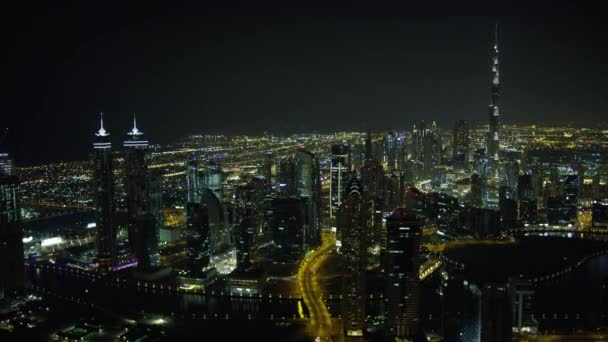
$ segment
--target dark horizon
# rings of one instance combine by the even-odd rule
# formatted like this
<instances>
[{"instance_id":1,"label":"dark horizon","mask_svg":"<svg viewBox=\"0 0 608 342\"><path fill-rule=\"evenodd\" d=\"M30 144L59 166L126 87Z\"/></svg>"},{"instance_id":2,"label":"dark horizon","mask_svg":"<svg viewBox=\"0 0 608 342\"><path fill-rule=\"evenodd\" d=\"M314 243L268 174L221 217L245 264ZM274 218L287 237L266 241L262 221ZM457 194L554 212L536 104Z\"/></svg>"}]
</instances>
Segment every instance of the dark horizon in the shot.
<instances>
[{"instance_id":1,"label":"dark horizon","mask_svg":"<svg viewBox=\"0 0 608 342\"><path fill-rule=\"evenodd\" d=\"M450 128L455 120L464 119L474 123L486 123L490 91L490 57L495 21L499 22L503 123L596 125L604 116L607 99L604 79L608 66L602 61L607 48L602 44L606 29L599 19L591 16L593 8L581 8L573 4L548 7L493 8L487 5L419 7L293 7L239 5L230 9L195 3L178 8L131 4L106 4L101 8L88 4L46 4L15 9L5 31L13 35L14 84L4 115L14 132L18 166L62 160L82 160L90 153L93 134L98 127L98 112L103 111L115 144L120 142L130 128L133 113L137 113L139 125L153 143L169 143L189 134L261 134L265 131L284 132L409 129L416 120L436 120L441 127Z\"/></svg>"}]
</instances>

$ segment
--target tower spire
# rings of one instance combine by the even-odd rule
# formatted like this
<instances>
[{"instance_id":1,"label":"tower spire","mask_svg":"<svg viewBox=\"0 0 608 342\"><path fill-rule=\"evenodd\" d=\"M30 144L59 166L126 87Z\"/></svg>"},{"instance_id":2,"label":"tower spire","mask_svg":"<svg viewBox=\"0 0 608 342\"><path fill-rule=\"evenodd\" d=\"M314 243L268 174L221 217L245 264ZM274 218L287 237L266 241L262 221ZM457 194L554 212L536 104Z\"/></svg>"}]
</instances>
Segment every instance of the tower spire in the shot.
<instances>
[{"instance_id":1,"label":"tower spire","mask_svg":"<svg viewBox=\"0 0 608 342\"><path fill-rule=\"evenodd\" d=\"M104 128L103 123L103 112L100 112L100 127L99 131L94 135L98 136L103 137L110 135L109 134Z\"/></svg>"},{"instance_id":2,"label":"tower spire","mask_svg":"<svg viewBox=\"0 0 608 342\"><path fill-rule=\"evenodd\" d=\"M497 53L498 49L498 21L496 21L495 26L495 31L494 44L494 48Z\"/></svg>"},{"instance_id":3,"label":"tower spire","mask_svg":"<svg viewBox=\"0 0 608 342\"><path fill-rule=\"evenodd\" d=\"M133 117L133 126L132 130L128 133L127 134L132 136L136 136L143 135L143 132L139 131L136 125L136 115L134 112Z\"/></svg>"}]
</instances>

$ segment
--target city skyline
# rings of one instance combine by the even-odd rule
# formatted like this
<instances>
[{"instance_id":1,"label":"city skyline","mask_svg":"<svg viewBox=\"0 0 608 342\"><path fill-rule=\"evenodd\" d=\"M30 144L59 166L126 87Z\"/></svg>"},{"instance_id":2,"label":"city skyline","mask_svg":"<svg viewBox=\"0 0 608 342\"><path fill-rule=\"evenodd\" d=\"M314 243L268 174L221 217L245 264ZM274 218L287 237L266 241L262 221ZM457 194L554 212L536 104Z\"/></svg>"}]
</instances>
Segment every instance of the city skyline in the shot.
<instances>
[{"instance_id":1,"label":"city skyline","mask_svg":"<svg viewBox=\"0 0 608 342\"><path fill-rule=\"evenodd\" d=\"M407 129L420 119L436 120L441 127L450 127L454 117L481 124L487 104L488 70L495 23L500 21L501 67L507 76L502 80L504 123L593 124L604 115L603 63L597 63L605 48L599 43L605 29L586 17L592 9L574 6L558 7L549 13L540 8L511 9L491 6L429 8L421 5L414 14L402 7L303 8L255 7L218 8L190 5L183 8L141 7L134 4L123 8L109 4L94 11L88 5L41 7L32 11L17 27L15 94L9 97L7 126L17 133L18 164L87 158L87 151L60 138L52 148L42 141L67 135L84 140L98 112L106 112L108 125L125 128L134 112L139 114L143 129L165 145L186 134L260 134L265 131L278 132ZM66 22L46 28L57 18ZM285 115L289 120L276 120Z\"/></svg>"},{"instance_id":2,"label":"city skyline","mask_svg":"<svg viewBox=\"0 0 608 342\"><path fill-rule=\"evenodd\" d=\"M501 5L437 5L314 7L257 4L145 6L107 3L101 5L60 3L24 9L35 25L18 27L17 44L30 43L12 70L22 74L7 105L10 112L0 129L0 339L101 341L248 340L313 342L489 342L598 340L608 336L608 127L602 120L605 107L603 45L597 43L606 29L586 15L590 9L571 4L567 6L507 8Z\"/></svg>"}]
</instances>

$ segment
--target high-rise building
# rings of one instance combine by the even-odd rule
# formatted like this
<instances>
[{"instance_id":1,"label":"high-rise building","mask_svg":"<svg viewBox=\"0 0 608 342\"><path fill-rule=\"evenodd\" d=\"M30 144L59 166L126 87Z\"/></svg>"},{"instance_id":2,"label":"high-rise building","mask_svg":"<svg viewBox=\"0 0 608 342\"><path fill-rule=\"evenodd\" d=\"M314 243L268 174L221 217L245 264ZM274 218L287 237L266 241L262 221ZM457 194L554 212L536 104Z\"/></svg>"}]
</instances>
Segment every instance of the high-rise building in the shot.
<instances>
[{"instance_id":1,"label":"high-rise building","mask_svg":"<svg viewBox=\"0 0 608 342\"><path fill-rule=\"evenodd\" d=\"M330 170L331 168L330 187L330 217L333 217L335 211L341 205L344 194L344 189L346 186L349 178L350 168L350 147L345 143L333 145L331 148L331 163Z\"/></svg>"},{"instance_id":2,"label":"high-rise building","mask_svg":"<svg viewBox=\"0 0 608 342\"><path fill-rule=\"evenodd\" d=\"M371 130L369 129L368 129L365 140L365 161L366 163L370 163L374 158L373 151L373 147Z\"/></svg>"},{"instance_id":3,"label":"high-rise building","mask_svg":"<svg viewBox=\"0 0 608 342\"><path fill-rule=\"evenodd\" d=\"M321 228L320 217L321 199L320 161L315 155L308 151L303 149L298 149L296 152L297 161L296 168L297 190L299 197L303 199L306 209L306 234L305 239L306 247L320 244Z\"/></svg>"},{"instance_id":4,"label":"high-rise building","mask_svg":"<svg viewBox=\"0 0 608 342\"><path fill-rule=\"evenodd\" d=\"M420 121L418 128L414 125L411 137L411 152L410 159L416 160L418 168L414 172L417 179L425 179L432 178L434 173L434 169L441 161L441 143L439 130L436 122L433 122L430 128L428 128L424 120Z\"/></svg>"},{"instance_id":5,"label":"high-rise building","mask_svg":"<svg viewBox=\"0 0 608 342\"><path fill-rule=\"evenodd\" d=\"M555 196L548 196L546 206L547 218L550 224L574 224L577 219L578 191L579 189L579 175L568 175L560 182L558 176L555 176L558 180L551 181L558 183L552 186L552 192L556 191L559 193ZM554 173L557 175L557 171Z\"/></svg>"},{"instance_id":6,"label":"high-rise building","mask_svg":"<svg viewBox=\"0 0 608 342\"><path fill-rule=\"evenodd\" d=\"M160 231L164 226L164 210L162 190L162 173L157 169L152 171L149 171L148 188L149 212L153 220L153 226L151 229L147 230L143 237L145 249L144 253L149 259L149 265L152 269L160 266L160 256L158 246L160 239Z\"/></svg>"},{"instance_id":7,"label":"high-rise building","mask_svg":"<svg viewBox=\"0 0 608 342\"><path fill-rule=\"evenodd\" d=\"M257 228L258 224L257 219L255 193L253 187L248 185L238 188L235 194L234 217L233 216L235 241L237 256L237 268L243 270L252 266L254 261L253 254L253 250L257 233Z\"/></svg>"},{"instance_id":8,"label":"high-rise building","mask_svg":"<svg viewBox=\"0 0 608 342\"><path fill-rule=\"evenodd\" d=\"M447 276L442 278L441 286L442 314L442 334L445 341L480 342L481 329L480 314L481 291L478 285L473 282L467 280L464 274L460 270L450 271L450 267L447 267Z\"/></svg>"},{"instance_id":9,"label":"high-rise building","mask_svg":"<svg viewBox=\"0 0 608 342\"><path fill-rule=\"evenodd\" d=\"M363 336L366 315L365 310L367 294L365 272L367 264L368 231L372 229L371 214L372 206L366 195L362 193L362 189L357 179L353 178L347 186L344 199L337 214L337 228L341 236L341 251L344 258L344 269L342 303L343 307L342 316L345 336L356 337Z\"/></svg>"},{"instance_id":10,"label":"high-rise building","mask_svg":"<svg viewBox=\"0 0 608 342\"><path fill-rule=\"evenodd\" d=\"M100 124L100 128L96 134L96 138L93 145L94 149L94 182L95 200L96 208L95 213L97 234L96 239L96 247L97 253L96 260L100 269L106 270L113 266L116 262L116 251L117 247L116 242L117 233L114 223L115 206L114 201L113 162L109 133L104 129L103 122L103 114L101 114Z\"/></svg>"},{"instance_id":11,"label":"high-rise building","mask_svg":"<svg viewBox=\"0 0 608 342\"><path fill-rule=\"evenodd\" d=\"M272 177L273 173L274 161L274 155L271 151L267 151L264 155L263 174L268 191L272 191L273 181Z\"/></svg>"},{"instance_id":12,"label":"high-rise building","mask_svg":"<svg viewBox=\"0 0 608 342\"><path fill-rule=\"evenodd\" d=\"M211 159L206 165L204 177L205 180L203 185L207 188L214 192L218 199L223 202L223 179L221 166L219 160Z\"/></svg>"},{"instance_id":13,"label":"high-rise building","mask_svg":"<svg viewBox=\"0 0 608 342\"><path fill-rule=\"evenodd\" d=\"M453 164L455 169L464 170L468 169L469 151L469 136L467 124L465 120L457 120L454 126L453 137L453 151L452 156Z\"/></svg>"},{"instance_id":14,"label":"high-rise building","mask_svg":"<svg viewBox=\"0 0 608 342\"><path fill-rule=\"evenodd\" d=\"M214 192L207 188L202 190L200 206L202 210L203 216L202 223L199 227L199 235L203 254L207 255L219 252L231 243L230 236L227 228L228 226L223 203L218 199Z\"/></svg>"},{"instance_id":15,"label":"high-rise building","mask_svg":"<svg viewBox=\"0 0 608 342\"><path fill-rule=\"evenodd\" d=\"M13 161L10 151L15 149L9 147L9 142L12 142L13 140L11 137L12 130L11 132L8 128L0 128L0 174L9 175L13 175Z\"/></svg>"},{"instance_id":16,"label":"high-rise building","mask_svg":"<svg viewBox=\"0 0 608 342\"><path fill-rule=\"evenodd\" d=\"M204 255L209 255L211 250L211 244L209 236L209 221L207 209L204 205L203 200L203 194L205 190L212 191L205 188L204 190L201 181L201 174L198 160L194 159L188 163L186 170L187 190L187 197L185 206L186 214L186 227L188 231L198 237L199 243L197 250Z\"/></svg>"},{"instance_id":17,"label":"high-rise building","mask_svg":"<svg viewBox=\"0 0 608 342\"><path fill-rule=\"evenodd\" d=\"M483 206L487 208L496 208L499 204L499 193L502 182L500 166L500 138L501 134L499 102L500 90L499 54L497 38L498 26L496 26L495 39L491 60L491 101L489 107L489 121L488 130L486 138L486 159L487 163L485 173L481 173L484 177L485 183L483 201Z\"/></svg>"},{"instance_id":18,"label":"high-rise building","mask_svg":"<svg viewBox=\"0 0 608 342\"><path fill-rule=\"evenodd\" d=\"M466 225L478 238L495 237L500 233L501 221L500 210L495 208L480 208L474 207L469 209L467 216L467 221Z\"/></svg>"},{"instance_id":19,"label":"high-rise building","mask_svg":"<svg viewBox=\"0 0 608 342\"><path fill-rule=\"evenodd\" d=\"M186 213L186 227L189 233L199 237L198 238L200 243L199 247L201 252L204 254L208 254L210 250L210 246L208 220L206 209L199 199L199 202L187 202L185 207ZM201 192L209 189L203 189Z\"/></svg>"},{"instance_id":20,"label":"high-rise building","mask_svg":"<svg viewBox=\"0 0 608 342\"><path fill-rule=\"evenodd\" d=\"M515 227L517 223L517 203L510 188L506 186L501 186L499 193L499 208L501 224L501 228L511 229Z\"/></svg>"},{"instance_id":21,"label":"high-rise building","mask_svg":"<svg viewBox=\"0 0 608 342\"><path fill-rule=\"evenodd\" d=\"M187 203L200 203L201 183L201 177L199 168L199 164L198 160L194 159L188 163L186 170L187 190Z\"/></svg>"},{"instance_id":22,"label":"high-rise building","mask_svg":"<svg viewBox=\"0 0 608 342\"><path fill-rule=\"evenodd\" d=\"M582 162L578 164L576 168L576 172L578 176L578 188L577 192L579 198L587 198L589 194L585 191L585 178L586 168L585 166Z\"/></svg>"},{"instance_id":23,"label":"high-rise building","mask_svg":"<svg viewBox=\"0 0 608 342\"><path fill-rule=\"evenodd\" d=\"M372 197L372 228L368 232L367 236L368 246L368 265L373 266L379 265L386 246L386 232L384 222L384 210L383 212L384 204L382 198Z\"/></svg>"},{"instance_id":24,"label":"high-rise building","mask_svg":"<svg viewBox=\"0 0 608 342\"><path fill-rule=\"evenodd\" d=\"M13 173L13 162L9 155L9 153L5 152L0 152L0 173L3 174L8 175L12 175Z\"/></svg>"},{"instance_id":25,"label":"high-rise building","mask_svg":"<svg viewBox=\"0 0 608 342\"><path fill-rule=\"evenodd\" d=\"M530 223L536 221L537 217L537 203L536 194L533 183L533 176L529 174L525 174L518 177L517 193L518 211L518 218L521 222L526 223Z\"/></svg>"},{"instance_id":26,"label":"high-rise building","mask_svg":"<svg viewBox=\"0 0 608 342\"><path fill-rule=\"evenodd\" d=\"M442 146L441 133L439 127L435 121L433 121L431 127L431 132L433 140L432 150L432 154L433 166L439 165L443 162L442 157Z\"/></svg>"},{"instance_id":27,"label":"high-rise building","mask_svg":"<svg viewBox=\"0 0 608 342\"><path fill-rule=\"evenodd\" d=\"M365 162L365 140L361 138L356 138L352 142L351 161L351 171L358 170L362 167Z\"/></svg>"},{"instance_id":28,"label":"high-rise building","mask_svg":"<svg viewBox=\"0 0 608 342\"><path fill-rule=\"evenodd\" d=\"M426 128L421 132L422 138L422 159L423 167L422 174L424 178L428 178L432 176L433 166L433 149L434 139L431 129ZM421 128L423 125L421 123Z\"/></svg>"},{"instance_id":29,"label":"high-rise building","mask_svg":"<svg viewBox=\"0 0 608 342\"><path fill-rule=\"evenodd\" d=\"M528 281L516 278L509 278L509 286L511 310L510 311L512 316L511 320L513 327L513 331L519 334L525 335L527 333L537 333L538 324L534 317L533 305L534 301L533 299L535 291L533 285Z\"/></svg>"},{"instance_id":30,"label":"high-rise building","mask_svg":"<svg viewBox=\"0 0 608 342\"><path fill-rule=\"evenodd\" d=\"M386 330L389 335L398 339L411 338L417 334L419 323L420 285L419 277L422 224L420 217L404 208L396 208L387 220L387 249L384 261L384 269L386 280L386 290L385 297L386 305L385 318Z\"/></svg>"},{"instance_id":31,"label":"high-rise building","mask_svg":"<svg viewBox=\"0 0 608 342\"><path fill-rule=\"evenodd\" d=\"M596 170L596 171L592 179L592 195L594 198L598 198L602 197L602 188L600 182L601 182L601 178L599 170Z\"/></svg>"},{"instance_id":32,"label":"high-rise building","mask_svg":"<svg viewBox=\"0 0 608 342\"><path fill-rule=\"evenodd\" d=\"M369 193L370 197L375 198L384 198L384 171L381 165L376 161L372 161L363 165L360 171L361 177L361 183L363 188L365 192Z\"/></svg>"},{"instance_id":33,"label":"high-rise building","mask_svg":"<svg viewBox=\"0 0 608 342\"><path fill-rule=\"evenodd\" d=\"M470 196L470 202L471 206L478 208L482 207L483 182L483 178L477 173L473 173L471 177Z\"/></svg>"},{"instance_id":34,"label":"high-rise building","mask_svg":"<svg viewBox=\"0 0 608 342\"><path fill-rule=\"evenodd\" d=\"M404 192L404 198L403 202L410 213L423 214L426 206L426 194L422 192L418 189L414 187L407 187Z\"/></svg>"},{"instance_id":35,"label":"high-rise building","mask_svg":"<svg viewBox=\"0 0 608 342\"><path fill-rule=\"evenodd\" d=\"M2 153L0 159L0 205L0 261L0 296L0 300L11 295L16 291L24 287L24 265L23 236L21 224L21 215L19 205L19 178L13 174L12 161L7 153Z\"/></svg>"},{"instance_id":36,"label":"high-rise building","mask_svg":"<svg viewBox=\"0 0 608 342\"><path fill-rule=\"evenodd\" d=\"M396 169L397 145L397 141L396 136L394 132L390 131L385 138L385 162L387 165L389 172L391 172Z\"/></svg>"},{"instance_id":37,"label":"high-rise building","mask_svg":"<svg viewBox=\"0 0 608 342\"><path fill-rule=\"evenodd\" d=\"M508 283L500 283L486 282L481 288L481 308L480 312L481 334L481 341L512 342L512 325L511 306Z\"/></svg>"},{"instance_id":38,"label":"high-rise building","mask_svg":"<svg viewBox=\"0 0 608 342\"><path fill-rule=\"evenodd\" d=\"M161 174L155 173L153 177L148 167L148 142L145 138L143 132L138 129L135 116L132 131L127 133L127 138L124 142L125 154L125 172L127 195L127 208L129 245L138 260L138 269L145 271L149 271L160 266L160 259L158 247L160 229L163 221L161 212L162 208L162 185Z\"/></svg>"},{"instance_id":39,"label":"high-rise building","mask_svg":"<svg viewBox=\"0 0 608 342\"><path fill-rule=\"evenodd\" d=\"M278 251L279 260L284 261L295 261L299 259L304 255L305 239L306 235L305 226L305 200L298 198L277 198L272 201L272 221L273 239Z\"/></svg>"},{"instance_id":40,"label":"high-rise building","mask_svg":"<svg viewBox=\"0 0 608 342\"><path fill-rule=\"evenodd\" d=\"M298 190L297 167L297 161L293 156L289 156L289 157L282 159L279 164L279 191L282 196L298 196Z\"/></svg>"},{"instance_id":41,"label":"high-rise building","mask_svg":"<svg viewBox=\"0 0 608 342\"><path fill-rule=\"evenodd\" d=\"M394 171L389 175L387 175L385 190L386 190L384 197L385 203L389 211L399 206L401 206L404 200L404 191L405 185L404 174L399 171Z\"/></svg>"},{"instance_id":42,"label":"high-rise building","mask_svg":"<svg viewBox=\"0 0 608 342\"><path fill-rule=\"evenodd\" d=\"M406 167L407 157L407 150L408 148L406 135L402 133L397 135L396 142L397 143L396 150L396 167L398 170L405 171Z\"/></svg>"},{"instance_id":43,"label":"high-rise building","mask_svg":"<svg viewBox=\"0 0 608 342\"><path fill-rule=\"evenodd\" d=\"M581 179L579 175L568 175L563 181L563 195L565 199L566 204L569 205L576 206L577 204L580 193L579 191L580 187L579 186Z\"/></svg>"},{"instance_id":44,"label":"high-rise building","mask_svg":"<svg viewBox=\"0 0 608 342\"><path fill-rule=\"evenodd\" d=\"M420 121L418 128L414 123L412 131L411 148L411 159L418 161L422 161L423 151L423 137L426 130L426 126L424 120Z\"/></svg>"},{"instance_id":45,"label":"high-rise building","mask_svg":"<svg viewBox=\"0 0 608 342\"><path fill-rule=\"evenodd\" d=\"M148 183L147 175L148 169L148 152L147 154L148 143L143 134L136 126L136 120L134 116L133 126L132 130L128 133L123 145L125 150L124 167L126 183L128 228L128 242L131 252L136 254L136 234L145 227L138 226L138 221L143 224L145 220L140 219L140 216L148 215L148 195L147 191Z\"/></svg>"},{"instance_id":46,"label":"high-rise building","mask_svg":"<svg viewBox=\"0 0 608 342\"><path fill-rule=\"evenodd\" d=\"M487 139L487 157L490 162L493 173L498 173L498 168L499 160L500 124L499 117L500 113L499 108L500 84L499 59L498 40L498 26L496 26L495 36L495 40L492 52L491 81L491 102L489 106L489 127Z\"/></svg>"}]
</instances>

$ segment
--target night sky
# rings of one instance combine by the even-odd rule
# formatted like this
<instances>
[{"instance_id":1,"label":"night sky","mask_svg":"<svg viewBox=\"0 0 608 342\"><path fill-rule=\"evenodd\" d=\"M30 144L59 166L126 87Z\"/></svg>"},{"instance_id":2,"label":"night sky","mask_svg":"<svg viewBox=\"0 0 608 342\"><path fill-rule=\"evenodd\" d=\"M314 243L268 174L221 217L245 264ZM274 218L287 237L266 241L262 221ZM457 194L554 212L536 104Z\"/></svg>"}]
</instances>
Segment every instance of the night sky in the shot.
<instances>
[{"instance_id":1,"label":"night sky","mask_svg":"<svg viewBox=\"0 0 608 342\"><path fill-rule=\"evenodd\" d=\"M176 1L160 5L97 1L81 1L70 4L61 1L23 2L19 8L4 8L5 53L10 57L3 67L8 71L9 91L3 104L0 125L13 128L19 165L88 158L93 134L98 128L98 111L105 112L107 127L117 145L129 129L132 113L137 113L139 125L152 142L169 143L188 133L258 134L266 131L279 132L330 131L368 128L379 130L410 128L419 119L436 120L440 126L451 127L456 118L485 123L490 95L490 51L495 21L500 21L499 44L501 53L502 115L506 123L564 123L592 124L604 119L607 106L607 29L599 9L549 3L542 7L491 7L492 2L466 7L463 2L448 6L436 1L424 8L402 2L399 6L372 7L375 1L349 7L330 6L284 7L257 2L205 2L176 6Z\"/></svg>"}]
</instances>

